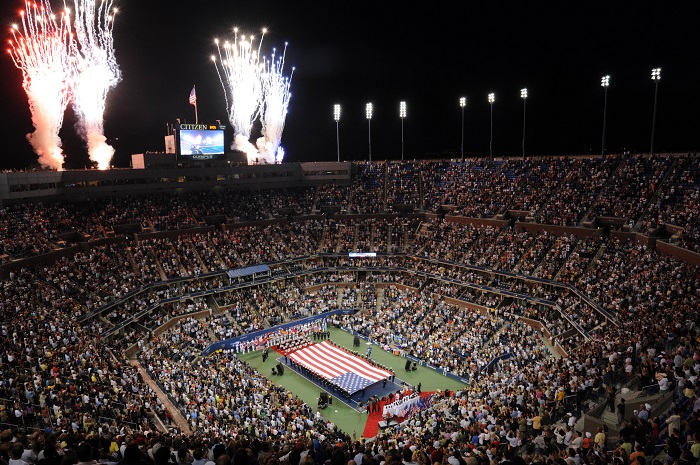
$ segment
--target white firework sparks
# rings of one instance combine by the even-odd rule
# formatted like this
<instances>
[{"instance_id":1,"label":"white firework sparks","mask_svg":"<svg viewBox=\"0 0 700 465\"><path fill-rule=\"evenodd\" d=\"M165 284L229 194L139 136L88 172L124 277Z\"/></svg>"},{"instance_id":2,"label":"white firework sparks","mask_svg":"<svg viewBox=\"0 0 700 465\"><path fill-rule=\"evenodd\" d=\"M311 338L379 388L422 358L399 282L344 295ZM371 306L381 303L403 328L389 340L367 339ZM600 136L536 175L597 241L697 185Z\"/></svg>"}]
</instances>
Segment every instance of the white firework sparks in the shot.
<instances>
[{"instance_id":1,"label":"white firework sparks","mask_svg":"<svg viewBox=\"0 0 700 465\"><path fill-rule=\"evenodd\" d=\"M221 47L219 41L215 40L219 57L218 61L212 56L224 91L229 119L235 133L234 147L247 153L250 163L257 157L257 152L249 141L253 124L261 113L262 85L260 75L262 68L259 61L261 47L265 29L256 48L254 35L248 38L244 35L239 36L238 29L234 29L234 42L225 41Z\"/></svg>"},{"instance_id":2,"label":"white firework sparks","mask_svg":"<svg viewBox=\"0 0 700 465\"><path fill-rule=\"evenodd\" d=\"M112 8L113 0L74 0L75 10L75 33L73 89L74 107L79 119L79 130L87 145L90 159L97 164L98 169L108 169L114 152L114 148L107 144L104 134L104 113L107 94L121 79L121 74L116 60L112 34L116 9Z\"/></svg>"},{"instance_id":3,"label":"white firework sparks","mask_svg":"<svg viewBox=\"0 0 700 465\"><path fill-rule=\"evenodd\" d=\"M58 170L62 169L64 158L61 148L61 141L58 134L62 126L64 114L69 98L70 76L70 54L72 38L70 31L70 21L68 9L56 19L47 0L42 0L37 3L25 2L25 9L21 13L21 25L12 25L8 51L15 65L23 72L23 87L27 95L32 116L32 121L35 131L27 136L42 166Z\"/></svg>"},{"instance_id":4,"label":"white firework sparks","mask_svg":"<svg viewBox=\"0 0 700 465\"><path fill-rule=\"evenodd\" d=\"M284 151L280 145L291 95L290 86L294 68L289 77L283 75L287 43L280 58L276 57L274 49L270 60L265 60L261 76L263 91L263 98L261 115L262 127L262 133L264 137L263 145L264 149L260 149L262 157L269 163L280 163L284 156Z\"/></svg>"}]
</instances>

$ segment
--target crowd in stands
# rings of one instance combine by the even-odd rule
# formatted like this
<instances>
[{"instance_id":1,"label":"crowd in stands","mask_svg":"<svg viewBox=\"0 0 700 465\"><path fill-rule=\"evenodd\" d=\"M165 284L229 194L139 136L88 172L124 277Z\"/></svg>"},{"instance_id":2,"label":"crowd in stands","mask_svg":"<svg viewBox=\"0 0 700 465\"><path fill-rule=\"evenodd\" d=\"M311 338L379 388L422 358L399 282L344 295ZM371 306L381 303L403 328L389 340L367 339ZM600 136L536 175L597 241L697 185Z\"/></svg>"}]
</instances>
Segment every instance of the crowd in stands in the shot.
<instances>
[{"instance_id":1,"label":"crowd in stands","mask_svg":"<svg viewBox=\"0 0 700 465\"><path fill-rule=\"evenodd\" d=\"M387 176L389 183L387 190L387 202L390 206L395 204L420 206L419 183L420 174L425 163L424 162L408 163L397 163L387 164Z\"/></svg>"},{"instance_id":2,"label":"crowd in stands","mask_svg":"<svg viewBox=\"0 0 700 465\"><path fill-rule=\"evenodd\" d=\"M509 211L527 212L526 218L537 223L574 226L597 217L616 217L626 221L626 225L646 234L652 234L658 226L668 224L677 228L669 233L672 241L692 250L698 251L697 207L700 196L698 157L657 156L652 159L641 156L599 158L574 158L560 157L540 159L476 160L446 162L382 163L358 163L350 186L327 184L314 188L287 189L245 193L235 191L191 192L175 196L159 194L136 198L99 199L77 204L23 204L0 208L0 256L5 261L41 254L64 246L78 235L83 238L100 238L128 226L147 231L160 231L201 227L218 222L236 223L270 219L289 210L299 214L311 214L326 206L340 206L343 213L372 213L391 212L395 204L412 205L415 210L433 212L445 205L452 214L470 217L491 218Z\"/></svg>"},{"instance_id":3,"label":"crowd in stands","mask_svg":"<svg viewBox=\"0 0 700 465\"><path fill-rule=\"evenodd\" d=\"M635 157L624 160L619 167L613 182L609 182L589 214L596 216L626 217L633 221L640 216L641 211L646 207L661 183L662 179L674 162L668 157L661 156L657 157Z\"/></svg>"},{"instance_id":4,"label":"crowd in stands","mask_svg":"<svg viewBox=\"0 0 700 465\"><path fill-rule=\"evenodd\" d=\"M679 242L681 246L696 251L700 251L700 230L697 205L700 198L700 167L696 158L687 157L676 161L668 174L667 180L659 185L659 192L645 216L643 226L645 231L650 232L662 225L667 224L674 225L682 228Z\"/></svg>"},{"instance_id":5,"label":"crowd in stands","mask_svg":"<svg viewBox=\"0 0 700 465\"><path fill-rule=\"evenodd\" d=\"M697 266L657 253L641 244L600 235L563 235L439 220L427 222L392 217L381 221L310 219L136 239L120 236L39 264L9 271L0 286L2 364L0 368L0 423L11 430L0 435L0 458L13 465L23 458L32 465L59 453L67 465L84 461L83 440L95 449L89 456L106 462L188 464L188 453L200 461L220 443L219 457L251 465L275 465L270 449L293 465L303 462L335 465L384 463L463 465L506 459L544 463L615 463L645 465L634 444L651 460L656 444L667 443L666 454L684 464L698 459L700 345L697 338L700 279ZM138 204L136 199L100 200L84 206L31 204L2 208L0 215L4 261L56 250L69 233L105 239L114 227L136 222L144 229L192 229L214 214L250 220L269 219L282 208L310 214L319 204L347 206L347 212L377 212L392 204L455 205L454 213L490 218L509 209L526 210L539 222L572 225L594 216L622 215L645 234L673 220L684 228L680 244L696 250L698 201L697 158L622 159L426 162L418 164L361 164L352 185L279 192L153 196ZM290 393L277 386L227 350L205 357L200 354L211 343L344 305L370 309L342 317L341 325L440 370L470 378L470 385L449 396L436 395L430 407L366 445L354 441ZM618 443L587 441L566 415L580 415L587 400L605 398L606 388L629 384L634 379L674 394L672 412L657 412L622 423ZM170 424L171 415L137 369L124 361L123 352L136 344L140 362L180 410L194 434L190 437L156 432L155 416ZM235 289L222 270L277 261L279 279ZM288 261L322 252L344 252L366 249L412 254L356 260L345 257L314 257L293 264ZM541 322L549 336L527 324L519 316ZM560 347L564 357L552 357L551 345ZM156 330L177 317L178 321L156 335ZM557 306L534 304L527 299L542 299ZM208 293L201 297L179 297L196 292ZM520 273L521 279L497 271ZM515 299L498 291L519 293Z\"/></svg>"},{"instance_id":6,"label":"crowd in stands","mask_svg":"<svg viewBox=\"0 0 700 465\"><path fill-rule=\"evenodd\" d=\"M117 422L122 427L149 428L149 414L163 410L155 394L143 380L135 368L122 362L99 337L102 327L97 321L84 325L76 325L74 318L76 302L47 285L36 283L30 274L23 272L15 276L12 289L4 285L2 295L2 376L0 382L0 423L27 426L55 431L92 431L100 424Z\"/></svg>"},{"instance_id":7,"label":"crowd in stands","mask_svg":"<svg viewBox=\"0 0 700 465\"><path fill-rule=\"evenodd\" d=\"M140 354L145 366L161 383L163 389L183 409L192 430L203 436L232 437L248 433L251 437L262 438L266 437L289 440L304 438L303 432L313 427L324 430L325 422L318 425L311 409L289 393L258 373L252 368L228 352L218 353L205 358L199 358L193 363L182 352L173 354L173 358L166 358L158 353L163 350L169 351L169 344L155 341Z\"/></svg>"},{"instance_id":8,"label":"crowd in stands","mask_svg":"<svg viewBox=\"0 0 700 465\"><path fill-rule=\"evenodd\" d=\"M451 225L452 233L442 236L444 242L465 244L472 243L468 250L464 245L461 254L445 258L468 262L464 257L470 257L478 265L498 263L491 260L496 255L511 257L512 253L504 244L512 243L520 258L515 269L527 270L536 269L535 275L551 279L564 276L563 282L576 285L589 295L603 294L601 298L596 300L613 313L618 313L619 307L608 300L615 296L604 292L600 285L603 281L589 275L596 268L593 258L604 252L610 256L606 263L614 264L616 256L622 266L633 263L627 258L641 252L630 249L632 243L612 244L599 238L586 238L578 239L574 236L563 236L554 240L552 248L545 254L537 252L543 239L547 242L549 235L520 232L513 234L506 230L502 232L490 227L481 228L472 226L459 227ZM115 272L103 284L98 281L103 277L96 264L91 264L92 273L73 273L70 280L56 280L56 271L76 263L90 263L88 258L105 257L106 253L100 253L100 248L107 248L119 254L121 249L112 244L92 249L90 253L79 253L71 260L65 258L58 261L55 267L43 267L37 270L42 279L57 285L61 291L74 297L90 309L110 300L95 300L108 297L106 290L113 294L113 300L122 302L105 315L113 325L125 321L132 315L146 310L162 299L179 292L178 288L184 286L196 290L220 288L226 281L223 277L195 279L182 267L177 267L179 276L193 278L188 284L169 284L176 289L164 291L164 295L153 296L159 288L148 291L151 295L142 293L129 299L122 299L140 283L135 281L132 287L123 287L122 292L114 285L118 282L118 266L106 271ZM292 298L282 296L264 307L258 306L242 313L259 317L257 322L249 322L244 326L259 329L266 324L265 320L282 321L292 315L309 315L337 304L337 295L321 304L312 294L310 304L303 303L308 298L296 295ZM489 279L460 267L445 268L437 265L425 266L425 262L421 262L422 270L434 272L441 276L480 285L489 284L496 288L521 292L538 297L543 296L508 278ZM176 241L176 247L167 247L169 241L152 239L123 249L135 257L141 256L141 249L156 256L159 250L165 250L174 261L180 263L188 248L183 249L180 245L189 241ZM436 287L445 295L470 300L493 307L499 298L488 293L476 293L468 287L427 282L428 289ZM575 307L574 316L584 322L583 326L588 331L597 326L596 318L589 318L592 307L571 301L562 307L565 311ZM305 279L305 286L338 279L332 275L312 274ZM415 248L418 255L423 253L422 237L430 237L433 242L438 242L434 234L419 235L416 241L408 250ZM240 291L232 291L231 302L247 301L237 295ZM540 265L528 264L531 257L543 257ZM135 259L127 257L122 261L131 265ZM127 265L126 277L131 276L131 267ZM653 255L643 253L644 257L656 260ZM634 281L627 280L620 285L627 286ZM574 270L578 270L576 279L572 279ZM220 294L219 299L226 299L226 294ZM405 268L412 268L415 264L408 264ZM595 280L595 288L588 283ZM347 275L339 279L348 281ZM158 265L159 275L163 265ZM285 306L294 307L280 311ZM221 300L220 305L229 303ZM501 249L494 249L494 243ZM622 270L623 277L628 271ZM619 276L616 272L611 278ZM281 234L286 232L279 228Z\"/></svg>"},{"instance_id":9,"label":"crowd in stands","mask_svg":"<svg viewBox=\"0 0 700 465\"><path fill-rule=\"evenodd\" d=\"M385 176L386 164L368 162L370 163L357 164L357 171L353 177L353 181L350 187L347 213L377 213L385 211L385 203L383 200L385 197Z\"/></svg>"}]
</instances>

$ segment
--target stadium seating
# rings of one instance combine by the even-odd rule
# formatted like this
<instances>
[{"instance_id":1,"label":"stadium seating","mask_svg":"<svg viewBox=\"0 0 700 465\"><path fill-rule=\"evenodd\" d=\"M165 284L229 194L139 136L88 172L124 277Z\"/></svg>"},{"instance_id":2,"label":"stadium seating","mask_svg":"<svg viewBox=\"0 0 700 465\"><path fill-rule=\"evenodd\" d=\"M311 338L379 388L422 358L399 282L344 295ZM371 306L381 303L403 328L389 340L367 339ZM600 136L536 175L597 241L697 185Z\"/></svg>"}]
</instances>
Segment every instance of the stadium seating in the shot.
<instances>
[{"instance_id":1,"label":"stadium seating","mask_svg":"<svg viewBox=\"0 0 700 465\"><path fill-rule=\"evenodd\" d=\"M547 411L551 425L605 397L605 385L634 390L644 367L693 384L695 390L674 404L690 422L699 408L697 378L700 360L696 317L700 306L698 218L700 191L697 157L572 158L358 163L350 186L335 185L250 192L190 192L177 196L154 194L136 198L99 199L91 203L22 203L0 209L0 261L4 275L0 288L3 357L0 378L0 423L18 434L75 435L75 440L114 437L177 426L170 409L157 394L162 390L195 437L212 443L244 437L296 446L302 429L317 439L351 438L227 351L205 357L202 352L214 342L344 306L359 310L340 319L340 326L440 370L471 380L469 386L412 418L404 432L383 431L406 450L405 433L432 449L434 437L452 434L453 441L470 452L504 440L514 418L525 420L521 444L540 433L532 430L532 419ZM269 278L232 282L225 270L264 263L272 268ZM349 258L348 252L377 252L377 257ZM146 376L125 360L138 360ZM175 452L173 437L162 439ZM294 218L277 212L294 210ZM220 215L226 222L209 224ZM442 411L447 421L431 415Z\"/></svg>"}]
</instances>

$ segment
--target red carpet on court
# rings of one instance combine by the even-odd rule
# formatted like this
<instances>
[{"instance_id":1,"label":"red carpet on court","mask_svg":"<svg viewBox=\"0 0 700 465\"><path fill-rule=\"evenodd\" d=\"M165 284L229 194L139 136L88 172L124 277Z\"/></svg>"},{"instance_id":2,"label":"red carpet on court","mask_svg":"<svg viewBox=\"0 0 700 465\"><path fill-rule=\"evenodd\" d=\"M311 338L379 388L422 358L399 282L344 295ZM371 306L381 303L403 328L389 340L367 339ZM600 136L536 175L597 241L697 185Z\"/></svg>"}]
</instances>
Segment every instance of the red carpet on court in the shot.
<instances>
[{"instance_id":1,"label":"red carpet on court","mask_svg":"<svg viewBox=\"0 0 700 465\"><path fill-rule=\"evenodd\" d=\"M379 432L379 422L382 421L382 416L383 406L387 403L391 403L387 401L388 402L380 402L380 407L377 411L373 413L369 413L362 436L362 437L367 438L372 438L376 436ZM420 395L421 398L427 398L434 394L434 390L433 392L422 392ZM395 418L400 423L404 421L404 418ZM410 394L411 390L407 392Z\"/></svg>"}]
</instances>

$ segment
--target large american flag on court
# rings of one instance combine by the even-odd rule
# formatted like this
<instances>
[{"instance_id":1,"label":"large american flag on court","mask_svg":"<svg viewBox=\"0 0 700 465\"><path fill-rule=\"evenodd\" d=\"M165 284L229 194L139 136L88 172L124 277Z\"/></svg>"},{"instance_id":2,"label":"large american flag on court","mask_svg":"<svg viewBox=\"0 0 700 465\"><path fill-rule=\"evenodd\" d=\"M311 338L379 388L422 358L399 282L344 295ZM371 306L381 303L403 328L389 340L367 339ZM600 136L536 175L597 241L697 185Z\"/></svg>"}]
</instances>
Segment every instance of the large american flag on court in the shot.
<instances>
[{"instance_id":1,"label":"large american flag on court","mask_svg":"<svg viewBox=\"0 0 700 465\"><path fill-rule=\"evenodd\" d=\"M385 378L390 377L393 373L375 366L365 360L350 353L324 340L324 342L313 344L288 354L288 358L313 371L342 389L352 394Z\"/></svg>"}]
</instances>

